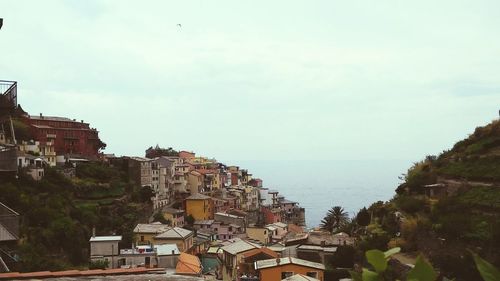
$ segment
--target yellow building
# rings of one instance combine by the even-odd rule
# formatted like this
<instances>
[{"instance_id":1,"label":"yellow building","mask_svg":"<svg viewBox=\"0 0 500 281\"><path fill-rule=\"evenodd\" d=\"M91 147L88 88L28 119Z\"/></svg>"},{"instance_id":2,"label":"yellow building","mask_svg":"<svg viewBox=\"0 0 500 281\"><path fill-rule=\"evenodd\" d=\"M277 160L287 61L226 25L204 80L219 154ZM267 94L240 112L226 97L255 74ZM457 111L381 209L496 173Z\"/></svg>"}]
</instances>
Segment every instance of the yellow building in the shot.
<instances>
[{"instance_id":1,"label":"yellow building","mask_svg":"<svg viewBox=\"0 0 500 281\"><path fill-rule=\"evenodd\" d=\"M249 239L257 240L258 241L265 245L267 245L271 242L271 238L270 240L272 234L270 230L266 227L262 227L248 226L246 229L246 233Z\"/></svg>"},{"instance_id":2,"label":"yellow building","mask_svg":"<svg viewBox=\"0 0 500 281\"><path fill-rule=\"evenodd\" d=\"M136 245L153 245L172 244L176 244L179 250L182 252L188 251L193 245L193 231L177 227L171 227L167 225L156 222L149 224L138 224L134 229L134 239Z\"/></svg>"},{"instance_id":3,"label":"yellow building","mask_svg":"<svg viewBox=\"0 0 500 281\"><path fill-rule=\"evenodd\" d=\"M166 231L162 233L155 236L154 239L154 245L171 244L176 244L180 252L187 252L193 245L193 235L194 237L193 231L182 228L176 227L171 227Z\"/></svg>"},{"instance_id":4,"label":"yellow building","mask_svg":"<svg viewBox=\"0 0 500 281\"><path fill-rule=\"evenodd\" d=\"M154 237L166 231L170 228L168 225L162 224L158 222L154 222L156 223L146 224L137 224L133 231L134 235L134 238L136 245L150 245L154 244Z\"/></svg>"},{"instance_id":5,"label":"yellow building","mask_svg":"<svg viewBox=\"0 0 500 281\"><path fill-rule=\"evenodd\" d=\"M169 207L163 207L161 211L165 219L171 222L171 226L178 227L183 227L184 225L184 212L185 211L176 209Z\"/></svg>"},{"instance_id":6,"label":"yellow building","mask_svg":"<svg viewBox=\"0 0 500 281\"><path fill-rule=\"evenodd\" d=\"M213 219L214 214L214 210L213 203L211 197L201 194L195 194L186 198L185 203L186 206L185 211L187 216L191 215L195 220L204 220Z\"/></svg>"}]
</instances>

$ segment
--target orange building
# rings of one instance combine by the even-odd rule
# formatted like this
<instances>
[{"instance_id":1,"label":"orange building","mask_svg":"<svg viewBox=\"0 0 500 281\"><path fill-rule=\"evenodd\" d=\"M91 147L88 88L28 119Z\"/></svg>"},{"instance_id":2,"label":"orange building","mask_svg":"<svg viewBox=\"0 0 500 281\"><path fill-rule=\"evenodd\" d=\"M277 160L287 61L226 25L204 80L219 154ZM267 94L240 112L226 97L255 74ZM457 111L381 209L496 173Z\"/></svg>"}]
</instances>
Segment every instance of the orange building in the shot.
<instances>
[{"instance_id":1,"label":"orange building","mask_svg":"<svg viewBox=\"0 0 500 281\"><path fill-rule=\"evenodd\" d=\"M322 264L308 261L296 258L288 257L283 258L271 259L256 261L255 264L255 269L259 274L260 280L271 281L280 281L288 277L290 277L296 274L300 274L311 277L315 278L321 281L324 281L324 274L325 266Z\"/></svg>"},{"instance_id":2,"label":"orange building","mask_svg":"<svg viewBox=\"0 0 500 281\"><path fill-rule=\"evenodd\" d=\"M202 268L201 263L198 257L196 256L184 253L181 253L176 267L176 274L185 275L191 275L200 276L202 272Z\"/></svg>"},{"instance_id":3,"label":"orange building","mask_svg":"<svg viewBox=\"0 0 500 281\"><path fill-rule=\"evenodd\" d=\"M214 215L214 211L213 202L211 197L201 194L195 194L190 196L185 199L185 211L186 215L190 215L196 220L206 220L213 219Z\"/></svg>"}]
</instances>

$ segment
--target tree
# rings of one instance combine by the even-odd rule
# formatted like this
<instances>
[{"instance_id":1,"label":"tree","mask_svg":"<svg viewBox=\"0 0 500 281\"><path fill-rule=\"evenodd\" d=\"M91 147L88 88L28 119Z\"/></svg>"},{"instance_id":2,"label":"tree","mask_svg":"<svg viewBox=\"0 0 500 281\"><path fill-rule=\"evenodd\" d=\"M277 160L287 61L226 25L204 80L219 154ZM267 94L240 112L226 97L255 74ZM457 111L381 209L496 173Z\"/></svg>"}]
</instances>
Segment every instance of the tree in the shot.
<instances>
[{"instance_id":1,"label":"tree","mask_svg":"<svg viewBox=\"0 0 500 281\"><path fill-rule=\"evenodd\" d=\"M367 209L364 206L359 212L356 217L356 221L358 225L365 227L370 223L370 215Z\"/></svg>"},{"instance_id":2,"label":"tree","mask_svg":"<svg viewBox=\"0 0 500 281\"><path fill-rule=\"evenodd\" d=\"M335 206L330 209L322 220L321 223L321 228L330 232L332 232L338 229L348 223L348 218L349 220L348 214L343 208L339 206Z\"/></svg>"},{"instance_id":3,"label":"tree","mask_svg":"<svg viewBox=\"0 0 500 281\"><path fill-rule=\"evenodd\" d=\"M189 215L185 217L185 222L190 226L192 226L193 225L195 220L193 216L190 213Z\"/></svg>"},{"instance_id":4,"label":"tree","mask_svg":"<svg viewBox=\"0 0 500 281\"><path fill-rule=\"evenodd\" d=\"M161 212L158 212L154 214L153 219L155 222L159 222L163 224L169 225L169 226L171 225L171 221L165 218Z\"/></svg>"}]
</instances>

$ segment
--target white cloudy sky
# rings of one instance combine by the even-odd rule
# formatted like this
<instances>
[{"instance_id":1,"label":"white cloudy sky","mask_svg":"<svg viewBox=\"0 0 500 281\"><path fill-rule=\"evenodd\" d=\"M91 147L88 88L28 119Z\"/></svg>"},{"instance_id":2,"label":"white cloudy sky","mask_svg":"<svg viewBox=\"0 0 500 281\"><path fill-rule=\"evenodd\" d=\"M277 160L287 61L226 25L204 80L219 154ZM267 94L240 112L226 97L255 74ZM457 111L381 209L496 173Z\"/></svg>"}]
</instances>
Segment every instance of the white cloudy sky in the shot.
<instances>
[{"instance_id":1,"label":"white cloudy sky","mask_svg":"<svg viewBox=\"0 0 500 281\"><path fill-rule=\"evenodd\" d=\"M500 2L496 1L73 1L2 1L0 5L0 17L4 17L4 25L0 32L0 79L18 80L19 103L30 113L83 119L100 130L101 137L108 145L107 152L122 155L142 155L148 146L157 144L196 151L208 156L231 160L276 159L294 160L321 159L421 159L427 154L440 152L471 132L475 126L485 124L498 116L500 93Z\"/></svg>"}]
</instances>

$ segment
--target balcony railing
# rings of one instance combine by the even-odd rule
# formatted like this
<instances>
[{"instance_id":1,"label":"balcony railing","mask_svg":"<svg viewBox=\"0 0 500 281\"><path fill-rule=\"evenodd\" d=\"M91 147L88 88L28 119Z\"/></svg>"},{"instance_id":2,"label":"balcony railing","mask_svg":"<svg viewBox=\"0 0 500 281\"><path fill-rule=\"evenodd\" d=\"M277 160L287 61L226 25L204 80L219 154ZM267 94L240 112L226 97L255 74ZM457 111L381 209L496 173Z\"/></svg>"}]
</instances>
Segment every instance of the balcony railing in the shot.
<instances>
[{"instance_id":1,"label":"balcony railing","mask_svg":"<svg viewBox=\"0 0 500 281\"><path fill-rule=\"evenodd\" d=\"M4 95L12 104L12 106L16 107L17 105L17 82L15 81L10 81L0 80L0 94Z\"/></svg>"}]
</instances>

